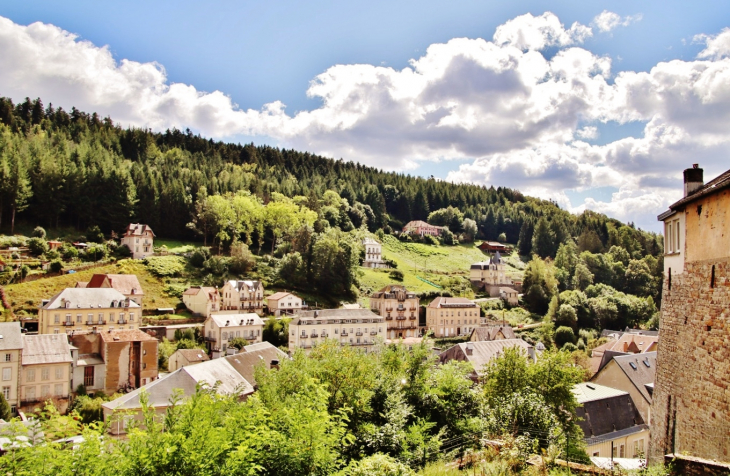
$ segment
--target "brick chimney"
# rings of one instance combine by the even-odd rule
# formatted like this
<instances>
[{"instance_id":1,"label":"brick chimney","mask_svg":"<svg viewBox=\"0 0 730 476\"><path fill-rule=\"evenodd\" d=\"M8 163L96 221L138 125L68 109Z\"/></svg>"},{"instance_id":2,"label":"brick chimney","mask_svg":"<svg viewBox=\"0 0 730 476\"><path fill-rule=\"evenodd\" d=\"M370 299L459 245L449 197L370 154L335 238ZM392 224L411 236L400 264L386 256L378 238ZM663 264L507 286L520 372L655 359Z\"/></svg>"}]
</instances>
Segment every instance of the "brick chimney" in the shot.
<instances>
[{"instance_id":1,"label":"brick chimney","mask_svg":"<svg viewBox=\"0 0 730 476\"><path fill-rule=\"evenodd\" d=\"M685 169L684 172L684 196L686 197L696 192L700 188L704 185L703 176L703 169L699 168L697 164L693 164L693 168Z\"/></svg>"}]
</instances>

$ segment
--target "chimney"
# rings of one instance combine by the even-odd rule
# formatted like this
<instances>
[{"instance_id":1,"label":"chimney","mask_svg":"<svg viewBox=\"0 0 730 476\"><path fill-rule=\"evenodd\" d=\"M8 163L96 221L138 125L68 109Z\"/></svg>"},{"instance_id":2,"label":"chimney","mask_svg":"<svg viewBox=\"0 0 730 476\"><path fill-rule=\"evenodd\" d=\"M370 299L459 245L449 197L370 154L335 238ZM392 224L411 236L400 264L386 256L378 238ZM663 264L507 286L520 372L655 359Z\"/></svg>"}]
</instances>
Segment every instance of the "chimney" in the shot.
<instances>
[{"instance_id":1,"label":"chimney","mask_svg":"<svg viewBox=\"0 0 730 476\"><path fill-rule=\"evenodd\" d=\"M471 356L473 353L473 343L471 342L467 342L466 345L466 355L467 355Z\"/></svg>"},{"instance_id":2,"label":"chimney","mask_svg":"<svg viewBox=\"0 0 730 476\"><path fill-rule=\"evenodd\" d=\"M270 368L273 369L279 369L279 360L277 359L272 359L270 362Z\"/></svg>"},{"instance_id":3,"label":"chimney","mask_svg":"<svg viewBox=\"0 0 730 476\"><path fill-rule=\"evenodd\" d=\"M697 164L693 164L693 168L685 169L684 172L684 196L686 197L693 194L700 188L704 185L703 176L703 169L699 168Z\"/></svg>"}]
</instances>

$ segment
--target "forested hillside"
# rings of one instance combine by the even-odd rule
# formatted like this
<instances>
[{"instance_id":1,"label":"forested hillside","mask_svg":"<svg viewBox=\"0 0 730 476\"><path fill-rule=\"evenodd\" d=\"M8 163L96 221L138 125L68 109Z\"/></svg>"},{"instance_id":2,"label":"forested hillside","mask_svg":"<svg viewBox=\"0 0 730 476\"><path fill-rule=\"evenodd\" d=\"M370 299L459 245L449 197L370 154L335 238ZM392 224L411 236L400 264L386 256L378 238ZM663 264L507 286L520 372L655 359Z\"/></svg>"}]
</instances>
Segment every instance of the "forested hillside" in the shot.
<instances>
[{"instance_id":1,"label":"forested hillside","mask_svg":"<svg viewBox=\"0 0 730 476\"><path fill-rule=\"evenodd\" d=\"M527 197L511 189L456 184L380 170L341 160L334 160L307 153L264 146L230 144L204 139L188 131L170 130L163 133L117 127L111 119L73 109L69 112L43 104L39 98L14 105L10 99L0 99L0 229L11 231L13 220L32 216L34 224L46 226L72 225L79 229L98 224L104 232L121 231L130 220L148 223L160 237L191 238L195 233L185 225L190 222L202 187L210 195L247 190L267 202L275 191L289 197L300 195L308 198L308 206L317 212L317 204L327 190L334 190L348 202L347 216L339 226L344 230L365 218L371 231L396 229L411 220L426 220L430 212L449 206L457 207L465 217L476 221L479 239L497 239L502 232L510 243L521 241L521 254L530 255L533 231L540 217L546 217L545 246L537 252L543 256L554 256L560 243L573 236L581 248L596 251L630 240L629 248L645 254L657 254L660 247L655 236L637 231L603 215L587 212L579 216L571 215L550 202ZM255 240L270 238L254 236Z\"/></svg>"}]
</instances>

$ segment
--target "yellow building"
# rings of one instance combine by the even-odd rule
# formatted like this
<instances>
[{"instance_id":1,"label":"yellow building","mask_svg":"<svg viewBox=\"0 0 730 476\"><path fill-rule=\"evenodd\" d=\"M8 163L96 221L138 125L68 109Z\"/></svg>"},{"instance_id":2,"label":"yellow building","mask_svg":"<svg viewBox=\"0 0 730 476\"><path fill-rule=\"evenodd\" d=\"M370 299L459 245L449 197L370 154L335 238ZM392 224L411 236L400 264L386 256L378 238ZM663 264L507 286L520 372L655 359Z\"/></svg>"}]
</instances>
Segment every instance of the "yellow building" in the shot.
<instances>
[{"instance_id":1,"label":"yellow building","mask_svg":"<svg viewBox=\"0 0 730 476\"><path fill-rule=\"evenodd\" d=\"M415 293L407 290L405 286L401 285L389 285L370 296L370 306L371 310L384 318L386 322L387 330L387 338L391 339L413 337L417 337L418 333L419 299Z\"/></svg>"},{"instance_id":2,"label":"yellow building","mask_svg":"<svg viewBox=\"0 0 730 476\"><path fill-rule=\"evenodd\" d=\"M438 297L430 303L426 309L426 322L427 330L433 332L433 337L446 337L464 335L470 334L476 327L480 326L480 309L478 305L466 298L455 297Z\"/></svg>"},{"instance_id":3,"label":"yellow building","mask_svg":"<svg viewBox=\"0 0 730 476\"><path fill-rule=\"evenodd\" d=\"M10 406L12 414L15 415L19 404L19 388L21 355L23 344L23 339L19 322L0 322L0 369L2 381L1 383L3 395Z\"/></svg>"},{"instance_id":4,"label":"yellow building","mask_svg":"<svg viewBox=\"0 0 730 476\"><path fill-rule=\"evenodd\" d=\"M203 327L204 337L214 358L220 357L221 353L225 353L229 346L229 342L236 338L242 338L247 340L251 344L257 343L262 341L262 336L264 321L256 313L242 313L221 311L217 313L212 313L206 320Z\"/></svg>"},{"instance_id":5,"label":"yellow building","mask_svg":"<svg viewBox=\"0 0 730 476\"><path fill-rule=\"evenodd\" d=\"M63 335L24 335L21 362L20 395L20 411L28 412L38 408L42 408L46 401L51 400L59 411L64 412L68 409L70 394L70 388L72 365L71 349L65 334Z\"/></svg>"},{"instance_id":6,"label":"yellow building","mask_svg":"<svg viewBox=\"0 0 730 476\"><path fill-rule=\"evenodd\" d=\"M221 310L240 310L246 312L254 312L259 315L263 315L264 293L264 288L261 281L245 280L230 280L225 283L220 292L221 298Z\"/></svg>"},{"instance_id":7,"label":"yellow building","mask_svg":"<svg viewBox=\"0 0 730 476\"><path fill-rule=\"evenodd\" d=\"M208 287L194 286L187 289L182 296L182 300L185 305L192 313L203 316L208 317L211 313L220 311L220 296L216 287Z\"/></svg>"},{"instance_id":8,"label":"yellow building","mask_svg":"<svg viewBox=\"0 0 730 476\"><path fill-rule=\"evenodd\" d=\"M44 301L39 311L39 334L70 333L78 331L105 331L117 329L138 329L142 311L140 305L113 288L67 288L49 300Z\"/></svg>"},{"instance_id":9,"label":"yellow building","mask_svg":"<svg viewBox=\"0 0 730 476\"><path fill-rule=\"evenodd\" d=\"M342 345L356 346L367 352L380 340L385 340L385 318L365 309L330 309L326 310L302 311L289 323L289 348L291 352L299 348L308 349L328 339L336 339Z\"/></svg>"}]
</instances>

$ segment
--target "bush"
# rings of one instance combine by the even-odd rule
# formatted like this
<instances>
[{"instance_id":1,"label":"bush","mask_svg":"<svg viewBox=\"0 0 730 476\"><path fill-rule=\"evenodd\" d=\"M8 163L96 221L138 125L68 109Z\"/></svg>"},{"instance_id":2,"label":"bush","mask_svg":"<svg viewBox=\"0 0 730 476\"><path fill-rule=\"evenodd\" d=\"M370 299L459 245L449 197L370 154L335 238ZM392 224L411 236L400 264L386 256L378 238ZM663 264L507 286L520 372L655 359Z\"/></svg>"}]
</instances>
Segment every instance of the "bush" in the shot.
<instances>
[{"instance_id":1,"label":"bush","mask_svg":"<svg viewBox=\"0 0 730 476\"><path fill-rule=\"evenodd\" d=\"M132 253L128 246L125 244L126 245L121 245L116 247L114 250L114 256L118 258L118 259L122 259L131 257Z\"/></svg>"},{"instance_id":2,"label":"bush","mask_svg":"<svg viewBox=\"0 0 730 476\"><path fill-rule=\"evenodd\" d=\"M567 342L572 344L575 340L575 335L573 329L566 326L562 326L557 328L555 332L554 339L556 345L561 349Z\"/></svg>"},{"instance_id":3,"label":"bush","mask_svg":"<svg viewBox=\"0 0 730 476\"><path fill-rule=\"evenodd\" d=\"M63 269L63 262L59 259L54 259L50 264L50 269L49 267L50 272L55 273L60 273Z\"/></svg>"},{"instance_id":4,"label":"bush","mask_svg":"<svg viewBox=\"0 0 730 476\"><path fill-rule=\"evenodd\" d=\"M570 352L573 352L579 349L578 348L575 344L571 343L573 342L568 342L563 345L562 350Z\"/></svg>"},{"instance_id":5,"label":"bush","mask_svg":"<svg viewBox=\"0 0 730 476\"><path fill-rule=\"evenodd\" d=\"M48 261L53 261L57 259L60 259L61 255L60 254L57 250L50 250L45 253L44 254L45 259Z\"/></svg>"},{"instance_id":6,"label":"bush","mask_svg":"<svg viewBox=\"0 0 730 476\"><path fill-rule=\"evenodd\" d=\"M203 263L203 268L208 271L212 274L216 276L220 276L224 275L227 271L228 267L228 260L222 257L218 256L213 256Z\"/></svg>"},{"instance_id":7,"label":"bush","mask_svg":"<svg viewBox=\"0 0 730 476\"><path fill-rule=\"evenodd\" d=\"M203 267L204 262L208 260L211 256L210 249L207 247L200 247L193 250L190 257L190 262L192 266L199 268Z\"/></svg>"},{"instance_id":8,"label":"bush","mask_svg":"<svg viewBox=\"0 0 730 476\"><path fill-rule=\"evenodd\" d=\"M38 226L36 227L35 227L32 233L32 236L35 237L43 239L47 238L46 237L46 233L45 229L39 226Z\"/></svg>"},{"instance_id":9,"label":"bush","mask_svg":"<svg viewBox=\"0 0 730 476\"><path fill-rule=\"evenodd\" d=\"M93 226L89 227L86 233L87 241L95 243L100 243L98 244L104 243L105 239L104 235L98 225Z\"/></svg>"},{"instance_id":10,"label":"bush","mask_svg":"<svg viewBox=\"0 0 730 476\"><path fill-rule=\"evenodd\" d=\"M451 246L456 245L458 244L458 240L456 236L449 230L447 229L443 229L441 233L441 241L444 245Z\"/></svg>"},{"instance_id":11,"label":"bush","mask_svg":"<svg viewBox=\"0 0 730 476\"><path fill-rule=\"evenodd\" d=\"M31 254L35 256L39 256L49 251L49 247L45 239L37 237L33 237L28 240L28 247Z\"/></svg>"},{"instance_id":12,"label":"bush","mask_svg":"<svg viewBox=\"0 0 730 476\"><path fill-rule=\"evenodd\" d=\"M243 347L249 345L249 343L246 339L239 337L237 337L229 341L229 347L233 347L239 350L243 349Z\"/></svg>"},{"instance_id":13,"label":"bush","mask_svg":"<svg viewBox=\"0 0 730 476\"><path fill-rule=\"evenodd\" d=\"M159 256L161 257L152 256L142 260L149 270L149 271L159 277L169 277L178 276L185 270L185 261L183 258L176 256Z\"/></svg>"},{"instance_id":14,"label":"bush","mask_svg":"<svg viewBox=\"0 0 730 476\"><path fill-rule=\"evenodd\" d=\"M251 252L246 244L240 242L232 243L230 251L231 255L230 263L229 267L231 272L239 274L246 274L253 270L256 262L254 256Z\"/></svg>"},{"instance_id":15,"label":"bush","mask_svg":"<svg viewBox=\"0 0 730 476\"><path fill-rule=\"evenodd\" d=\"M391 279L402 282L404 278L404 274L402 271L395 269L397 270L394 270L390 271L389 275Z\"/></svg>"},{"instance_id":16,"label":"bush","mask_svg":"<svg viewBox=\"0 0 730 476\"><path fill-rule=\"evenodd\" d=\"M425 235L423 241L424 243L430 245L439 245L439 240L435 237L431 235Z\"/></svg>"},{"instance_id":17,"label":"bush","mask_svg":"<svg viewBox=\"0 0 730 476\"><path fill-rule=\"evenodd\" d=\"M64 260L69 261L73 259L78 258L79 252L73 245L66 243L61 250L61 254Z\"/></svg>"}]
</instances>

